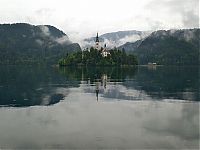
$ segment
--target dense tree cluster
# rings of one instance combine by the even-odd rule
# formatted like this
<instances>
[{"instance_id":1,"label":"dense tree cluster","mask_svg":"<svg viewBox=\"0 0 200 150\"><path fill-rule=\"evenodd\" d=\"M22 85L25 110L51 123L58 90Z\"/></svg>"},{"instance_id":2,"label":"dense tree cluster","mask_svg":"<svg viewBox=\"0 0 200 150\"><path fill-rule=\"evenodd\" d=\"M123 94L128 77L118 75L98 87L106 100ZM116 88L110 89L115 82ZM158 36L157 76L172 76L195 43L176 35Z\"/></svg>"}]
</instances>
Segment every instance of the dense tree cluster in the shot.
<instances>
[{"instance_id":1,"label":"dense tree cluster","mask_svg":"<svg viewBox=\"0 0 200 150\"><path fill-rule=\"evenodd\" d=\"M200 33L200 29L185 29L183 30L174 30L176 31L171 30L165 31L163 30L154 32L149 36L146 38L142 40L137 41L133 43L127 43L119 47L119 49L125 49L126 52L129 53L135 54L137 56L139 64L144 65L149 63L150 62L154 62L158 64L165 65L196 65L200 64L199 57L199 49Z\"/></svg>"},{"instance_id":2,"label":"dense tree cluster","mask_svg":"<svg viewBox=\"0 0 200 150\"><path fill-rule=\"evenodd\" d=\"M17 24L0 24L0 64L40 64L44 63L53 64L57 63L60 58L67 53L73 52L77 50L81 50L79 44L74 43L70 43L64 44L60 43L55 39L61 39L67 37L67 35L58 29L52 26L45 26L45 30L41 30L43 26L36 26L28 24L20 23Z\"/></svg>"},{"instance_id":3,"label":"dense tree cluster","mask_svg":"<svg viewBox=\"0 0 200 150\"><path fill-rule=\"evenodd\" d=\"M82 52L78 52L70 54L69 53L66 57L59 60L59 65L62 66L74 66L78 65L97 66L115 66L132 65L136 65L138 64L137 59L134 55L130 54L131 55L127 55L125 51L122 51L115 48L110 50L110 55L106 56L108 57L103 57L101 54L101 52L91 47L89 52L88 50Z\"/></svg>"},{"instance_id":4,"label":"dense tree cluster","mask_svg":"<svg viewBox=\"0 0 200 150\"><path fill-rule=\"evenodd\" d=\"M199 62L199 48L195 47L195 45L190 42L185 41L183 40L179 40L175 38L171 37L169 37L164 39L156 38L152 38L146 39L143 43L138 49L138 50L134 52L138 57L140 64L146 64L149 62L156 62L157 64L166 65L197 65Z\"/></svg>"}]
</instances>

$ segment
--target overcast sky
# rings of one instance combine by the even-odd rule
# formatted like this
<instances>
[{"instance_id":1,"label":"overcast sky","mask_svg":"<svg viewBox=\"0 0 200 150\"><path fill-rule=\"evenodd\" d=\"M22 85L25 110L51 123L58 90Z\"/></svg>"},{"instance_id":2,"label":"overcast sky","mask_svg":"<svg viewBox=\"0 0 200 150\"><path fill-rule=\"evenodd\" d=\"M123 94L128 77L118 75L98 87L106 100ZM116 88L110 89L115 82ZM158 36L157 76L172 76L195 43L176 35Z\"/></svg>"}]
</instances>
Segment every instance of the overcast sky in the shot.
<instances>
[{"instance_id":1,"label":"overcast sky","mask_svg":"<svg viewBox=\"0 0 200 150\"><path fill-rule=\"evenodd\" d=\"M34 24L49 24L57 27L62 30L69 35L72 40L76 40L81 37L87 37L92 35L94 36L98 30L101 34L108 32L123 30L156 30L160 29L183 28L190 28L199 27L199 0L0 0L0 23L9 23L24 22Z\"/></svg>"}]
</instances>

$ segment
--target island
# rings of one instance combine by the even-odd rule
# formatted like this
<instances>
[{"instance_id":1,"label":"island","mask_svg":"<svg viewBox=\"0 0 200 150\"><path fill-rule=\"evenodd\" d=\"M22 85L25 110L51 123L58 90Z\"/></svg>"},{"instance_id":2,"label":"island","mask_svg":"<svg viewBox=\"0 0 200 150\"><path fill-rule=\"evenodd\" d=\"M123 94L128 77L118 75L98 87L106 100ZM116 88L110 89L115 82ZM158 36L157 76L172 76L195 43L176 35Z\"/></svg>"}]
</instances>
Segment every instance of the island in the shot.
<instances>
[{"instance_id":1,"label":"island","mask_svg":"<svg viewBox=\"0 0 200 150\"><path fill-rule=\"evenodd\" d=\"M90 50L86 50L68 54L63 58L62 57L59 61L59 66L133 66L138 65L138 62L136 56L132 54L127 55L125 51L122 50L122 51L116 48L109 50L109 53L105 57L102 53L102 52L92 47L91 46Z\"/></svg>"},{"instance_id":2,"label":"island","mask_svg":"<svg viewBox=\"0 0 200 150\"><path fill-rule=\"evenodd\" d=\"M110 49L108 50L107 46L108 45L104 44L104 47L100 46L100 40L99 42L98 32L97 34L94 47L83 49L85 50L75 52L70 54L68 54L63 58L60 59L58 63L60 67L61 66L133 66L138 65L138 61L135 55L133 54L126 54L125 50L120 50L115 47L116 48Z\"/></svg>"}]
</instances>

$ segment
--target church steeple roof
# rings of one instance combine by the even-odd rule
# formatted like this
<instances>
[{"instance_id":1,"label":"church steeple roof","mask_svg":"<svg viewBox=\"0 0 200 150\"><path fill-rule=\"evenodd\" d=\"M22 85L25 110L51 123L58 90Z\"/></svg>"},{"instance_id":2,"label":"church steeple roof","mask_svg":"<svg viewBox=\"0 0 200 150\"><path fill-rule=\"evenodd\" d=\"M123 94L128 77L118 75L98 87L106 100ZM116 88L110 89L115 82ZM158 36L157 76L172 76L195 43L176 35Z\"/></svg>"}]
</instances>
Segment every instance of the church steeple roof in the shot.
<instances>
[{"instance_id":1,"label":"church steeple roof","mask_svg":"<svg viewBox=\"0 0 200 150\"><path fill-rule=\"evenodd\" d=\"M96 42L99 42L98 32L97 31Z\"/></svg>"}]
</instances>

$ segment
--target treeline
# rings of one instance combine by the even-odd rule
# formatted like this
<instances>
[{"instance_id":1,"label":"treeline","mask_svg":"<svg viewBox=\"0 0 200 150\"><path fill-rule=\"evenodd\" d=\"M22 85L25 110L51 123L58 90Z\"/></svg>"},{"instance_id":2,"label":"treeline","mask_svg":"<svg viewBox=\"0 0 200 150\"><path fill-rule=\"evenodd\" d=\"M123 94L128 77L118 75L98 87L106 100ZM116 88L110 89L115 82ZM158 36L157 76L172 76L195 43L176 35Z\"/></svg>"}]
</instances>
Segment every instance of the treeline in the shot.
<instances>
[{"instance_id":1,"label":"treeline","mask_svg":"<svg viewBox=\"0 0 200 150\"><path fill-rule=\"evenodd\" d=\"M156 62L157 64L168 65L197 65L199 62L199 48L195 47L195 45L190 42L189 42L182 40L177 39L173 37L168 37L164 39L156 38L152 38L146 39L143 43L134 53L138 56L139 62L141 64L146 64L149 62Z\"/></svg>"},{"instance_id":2,"label":"treeline","mask_svg":"<svg viewBox=\"0 0 200 150\"><path fill-rule=\"evenodd\" d=\"M131 53L136 55L138 59L139 64L142 65L148 64L150 62L154 62L161 65L200 65L199 56L200 52L199 54L200 29L185 29L181 30L167 30L169 31L162 30L153 32L153 33L144 39L142 40L137 41L133 43L127 43L119 47L119 49L124 49L127 53Z\"/></svg>"},{"instance_id":3,"label":"treeline","mask_svg":"<svg viewBox=\"0 0 200 150\"><path fill-rule=\"evenodd\" d=\"M75 43L65 43L63 44L58 42L56 39L62 39L62 37L67 37L67 35L58 29L52 26L36 26L28 24L20 23L16 24L0 24L0 64L9 64L13 65L20 64L56 64L60 58L68 53L71 53L75 51L81 51L79 44ZM43 27L44 29L48 31L48 34L45 34Z\"/></svg>"},{"instance_id":4,"label":"treeline","mask_svg":"<svg viewBox=\"0 0 200 150\"><path fill-rule=\"evenodd\" d=\"M66 57L59 60L59 65L62 66L75 66L79 65L94 66L127 66L133 66L138 64L138 62L136 56L132 54L128 55L127 55L125 51L122 51L116 48L109 50L110 53L111 54L106 57L103 57L100 51L97 50L92 47L91 47L89 52L88 50L81 52L80 51L75 53L69 54L66 55Z\"/></svg>"}]
</instances>

